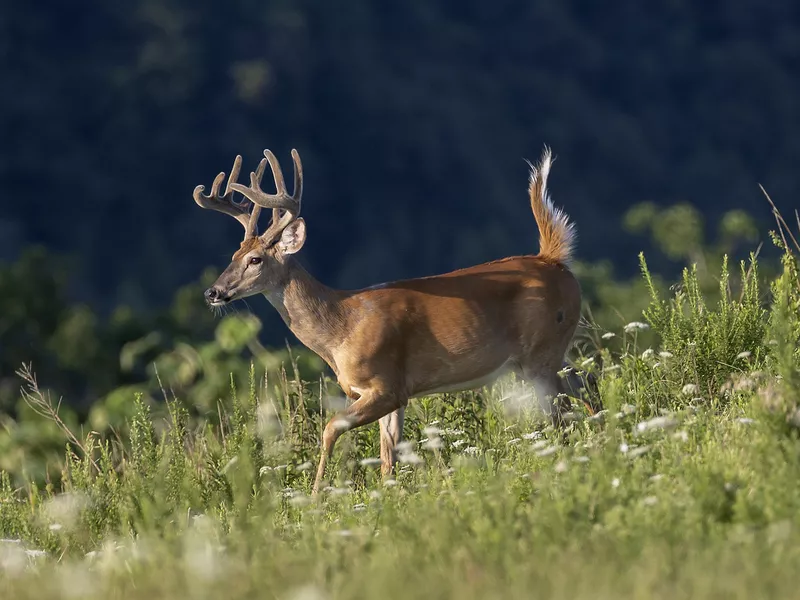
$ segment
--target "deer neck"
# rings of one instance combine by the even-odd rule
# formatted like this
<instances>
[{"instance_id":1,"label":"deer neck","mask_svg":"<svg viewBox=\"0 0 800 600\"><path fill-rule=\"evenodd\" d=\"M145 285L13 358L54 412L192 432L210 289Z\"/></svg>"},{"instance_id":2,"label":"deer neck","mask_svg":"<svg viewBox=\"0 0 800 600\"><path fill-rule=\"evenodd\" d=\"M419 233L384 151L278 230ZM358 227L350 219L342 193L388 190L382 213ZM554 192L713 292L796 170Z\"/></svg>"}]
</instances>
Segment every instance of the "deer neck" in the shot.
<instances>
[{"instance_id":1,"label":"deer neck","mask_svg":"<svg viewBox=\"0 0 800 600\"><path fill-rule=\"evenodd\" d=\"M279 285L264 294L299 341L317 354L333 367L332 350L342 338L345 327L345 316L341 308L343 293L321 283L303 268L293 257L288 257L286 276Z\"/></svg>"}]
</instances>

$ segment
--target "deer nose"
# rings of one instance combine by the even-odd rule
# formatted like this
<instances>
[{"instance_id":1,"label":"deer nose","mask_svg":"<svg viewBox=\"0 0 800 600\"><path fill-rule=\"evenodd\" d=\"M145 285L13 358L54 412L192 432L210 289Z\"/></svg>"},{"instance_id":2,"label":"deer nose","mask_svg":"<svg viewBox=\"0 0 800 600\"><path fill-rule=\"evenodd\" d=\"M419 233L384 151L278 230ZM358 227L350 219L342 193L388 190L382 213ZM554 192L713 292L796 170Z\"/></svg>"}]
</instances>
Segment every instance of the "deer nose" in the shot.
<instances>
[{"instance_id":1,"label":"deer nose","mask_svg":"<svg viewBox=\"0 0 800 600\"><path fill-rule=\"evenodd\" d=\"M211 302L217 300L219 297L219 290L215 287L211 287L204 292L204 295L207 301Z\"/></svg>"}]
</instances>

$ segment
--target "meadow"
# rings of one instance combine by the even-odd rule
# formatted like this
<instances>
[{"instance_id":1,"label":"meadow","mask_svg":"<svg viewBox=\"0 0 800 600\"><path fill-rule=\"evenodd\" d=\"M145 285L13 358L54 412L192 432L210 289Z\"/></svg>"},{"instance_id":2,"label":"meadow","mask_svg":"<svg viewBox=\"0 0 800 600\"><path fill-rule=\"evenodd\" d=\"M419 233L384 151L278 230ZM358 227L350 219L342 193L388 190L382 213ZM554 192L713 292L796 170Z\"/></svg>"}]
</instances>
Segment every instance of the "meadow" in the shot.
<instances>
[{"instance_id":1,"label":"meadow","mask_svg":"<svg viewBox=\"0 0 800 600\"><path fill-rule=\"evenodd\" d=\"M380 479L378 425L347 433L338 444L325 490L317 499L310 496L322 426L342 400L331 380L303 376L309 368L289 349L281 368L264 371L253 361L245 378L229 375L225 398L193 398L191 388L176 392L169 377L155 371L162 399L129 389L124 419L109 429L75 427L62 413L57 399L37 382L34 366L20 369L26 407L44 422L61 447L42 471L7 468L0 478L0 591L1 598L281 598L304 600L331 598L739 598L794 597L800 586L800 350L800 282L791 234L783 230L772 238L784 255L773 275L760 273L755 255L735 266L723 259L712 288L702 285L696 267L687 267L679 284L665 290L653 280L643 256L641 281L649 297L641 319L607 330L587 321L571 362L576 372L597 375L605 411L590 417L576 398L567 440L558 435L535 409L530 389L508 378L489 389L421 398L409 404L398 471L392 480ZM222 319L218 344L246 345L253 317L235 313Z\"/></svg>"}]
</instances>

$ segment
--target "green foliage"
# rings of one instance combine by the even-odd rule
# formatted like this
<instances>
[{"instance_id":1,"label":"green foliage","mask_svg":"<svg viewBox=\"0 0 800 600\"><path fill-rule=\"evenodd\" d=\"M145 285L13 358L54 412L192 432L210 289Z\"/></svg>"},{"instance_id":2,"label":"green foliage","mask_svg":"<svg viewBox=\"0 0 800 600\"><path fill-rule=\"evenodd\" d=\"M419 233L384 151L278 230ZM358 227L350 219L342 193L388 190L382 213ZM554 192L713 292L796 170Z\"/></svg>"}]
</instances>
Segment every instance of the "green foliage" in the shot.
<instances>
[{"instance_id":1,"label":"green foliage","mask_svg":"<svg viewBox=\"0 0 800 600\"><path fill-rule=\"evenodd\" d=\"M701 206L708 223L718 222L729 207L750 208L754 181L768 179L776 193L788 199L797 187L796 163L800 98L792 41L799 33L792 0L772 0L767 11L748 1L651 3L645 12L620 4L587 7L584 3L524 4L501 10L493 3L312 3L230 0L223 11L212 1L131 0L110 11L105 0L85 0L82 11L39 10L30 2L15 2L6 15L13 28L14 63L6 69L0 122L9 151L0 178L6 196L0 231L0 256L14 256L25 237L39 236L74 255L82 267L69 278L82 299L105 309L124 301L137 311L170 300L167 294L209 264L227 260L241 235L230 219L200 211L191 200L192 187L209 181L240 152L251 170L265 145L286 157L290 147L300 148L310 181L308 262L328 283L352 287L404 276L423 275L535 248L534 226L524 195L526 168L520 157L535 160L543 142L556 151L554 197L577 220L582 257L611 259L626 276L635 273L633 240L619 232L618 220L633 199L648 197L660 206L676 198ZM81 43L61 44L62 30L75 31ZM358 223L358 240L342 235ZM27 201L35 180L35 211Z\"/></svg>"},{"instance_id":2,"label":"green foliage","mask_svg":"<svg viewBox=\"0 0 800 600\"><path fill-rule=\"evenodd\" d=\"M682 281L671 299L665 301L652 283L645 259L641 256L642 271L651 291L651 304L643 314L661 340L662 347L659 364L660 378L672 385L692 390L683 396L701 396L707 400L717 397L721 387L733 373L745 372L762 364L765 358L764 339L768 313L762 305L759 293L756 259L752 256L749 268L741 262L739 283L741 288L737 298L731 288L727 259L723 260L719 281L719 300L716 307L709 307L700 289L696 268L684 269ZM647 393L642 396L642 400L652 400ZM656 406L663 403L652 397Z\"/></svg>"},{"instance_id":3,"label":"green foliage","mask_svg":"<svg viewBox=\"0 0 800 600\"><path fill-rule=\"evenodd\" d=\"M759 415L757 391L739 395L719 411L706 406L645 421L628 410L607 418L605 423L582 421L565 444L536 418L506 415L501 396L492 392L425 398L410 410L405 432L419 461L407 459L400 467L395 486L381 485L375 467L359 462L377 452L376 438L357 449L346 443L337 451L331 485L317 501L309 498L312 471L304 457L318 448L303 437L295 414L308 399L297 397L287 385L290 403L279 409L280 430L264 429L263 406L282 406L256 386L228 420L218 425L204 425L171 400L165 418L156 417L142 399L136 399L129 442L116 449L91 435L85 438L86 456L69 451L61 487L15 486L7 474L0 475L0 536L22 540L18 543L0 542L0 582L18 598L35 588L37 597L57 597L56 583L81 587L83 597L203 597L224 591L228 597L264 597L311 590L343 597L393 593L477 597L500 593L505 597L527 597L532 586L555 598L638 597L633 591L649 584L671 593L717 588L725 582L760 596L789 592L796 584L800 498L787 482L800 477L800 438L778 437L768 423L743 420L743 415ZM47 551L44 556L14 562L23 548ZM626 399L605 386L606 404L621 406ZM592 556L591 578L575 556ZM306 427L317 429L314 412L302 417ZM27 561L36 561L37 569L25 569ZM631 382L629 370L619 376Z\"/></svg>"},{"instance_id":4,"label":"green foliage","mask_svg":"<svg viewBox=\"0 0 800 600\"><path fill-rule=\"evenodd\" d=\"M251 316L229 315L219 322L214 342L181 345L156 360L160 377L132 395L123 425L112 431L87 433L68 446L56 482L40 483L26 470L0 473L0 537L17 541L0 541L0 584L16 597L58 597L62 585L72 586L84 597L183 597L366 596L529 597L531 588L552 598L576 598L699 595L725 588L727 597L785 597L797 588L795 563L800 557L800 496L790 483L800 477L800 282L796 258L784 248L782 271L771 283L772 302L764 303L755 255L732 276L723 258L714 296L703 292L697 268L685 268L680 284L667 291L657 283L641 256L642 281L649 296L643 322L633 321L618 331L594 332L604 344L578 366L597 375L606 411L590 419L576 404L567 437L557 434L537 412L526 389L511 377L486 390L421 398L409 404L404 432L407 441L393 483L382 483L374 459L380 452L377 424L344 435L337 446L328 475L330 484L317 499L309 497L322 428L337 403L319 372L307 381L300 357L293 350L285 370L270 371L257 340L258 324ZM220 379L210 406L201 380L210 376L206 362L187 376L181 365L198 354L233 369ZM147 390L151 384L175 392L160 403ZM234 357L248 353L243 372Z\"/></svg>"}]
</instances>

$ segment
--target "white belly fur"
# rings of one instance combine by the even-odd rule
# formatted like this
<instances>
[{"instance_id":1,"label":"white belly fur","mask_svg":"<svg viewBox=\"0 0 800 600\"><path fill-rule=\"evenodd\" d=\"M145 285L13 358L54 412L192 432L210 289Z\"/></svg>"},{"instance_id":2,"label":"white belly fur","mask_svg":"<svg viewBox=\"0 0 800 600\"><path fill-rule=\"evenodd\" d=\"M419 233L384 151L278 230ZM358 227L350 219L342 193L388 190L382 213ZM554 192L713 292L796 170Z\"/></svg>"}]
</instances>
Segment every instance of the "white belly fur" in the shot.
<instances>
[{"instance_id":1,"label":"white belly fur","mask_svg":"<svg viewBox=\"0 0 800 600\"><path fill-rule=\"evenodd\" d=\"M482 377L457 383L434 388L417 392L409 398L418 398L437 393L456 392L477 389L493 383L499 378L512 370L510 361L507 361L496 370Z\"/></svg>"}]
</instances>

